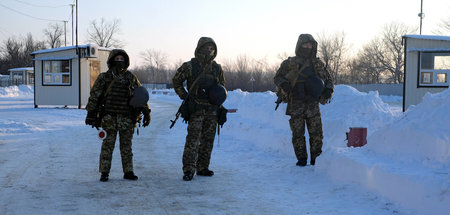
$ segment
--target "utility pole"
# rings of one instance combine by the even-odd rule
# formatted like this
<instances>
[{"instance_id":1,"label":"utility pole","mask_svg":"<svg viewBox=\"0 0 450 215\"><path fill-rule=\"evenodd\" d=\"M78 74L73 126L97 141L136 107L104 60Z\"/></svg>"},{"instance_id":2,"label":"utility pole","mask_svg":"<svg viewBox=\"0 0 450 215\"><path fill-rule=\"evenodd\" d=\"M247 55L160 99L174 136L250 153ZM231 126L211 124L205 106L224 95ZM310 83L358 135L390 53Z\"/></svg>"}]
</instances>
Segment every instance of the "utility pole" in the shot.
<instances>
[{"instance_id":1,"label":"utility pole","mask_svg":"<svg viewBox=\"0 0 450 215\"><path fill-rule=\"evenodd\" d=\"M65 46L67 46L67 34L66 25L68 21L63 21L64 23L64 30L65 38L64 43L65 41Z\"/></svg>"},{"instance_id":2,"label":"utility pole","mask_svg":"<svg viewBox=\"0 0 450 215\"><path fill-rule=\"evenodd\" d=\"M425 16L425 14L423 12L423 0L421 0L421 6L420 13L418 15L420 18L420 36L422 33L422 21Z\"/></svg>"},{"instance_id":3,"label":"utility pole","mask_svg":"<svg viewBox=\"0 0 450 215\"><path fill-rule=\"evenodd\" d=\"M76 0L76 31L75 29L76 33L75 33L76 35L76 45L78 50L78 0Z\"/></svg>"},{"instance_id":4,"label":"utility pole","mask_svg":"<svg viewBox=\"0 0 450 215\"><path fill-rule=\"evenodd\" d=\"M72 47L74 44L74 20L73 22L74 14L74 8L75 4L70 4L72 11Z\"/></svg>"}]
</instances>

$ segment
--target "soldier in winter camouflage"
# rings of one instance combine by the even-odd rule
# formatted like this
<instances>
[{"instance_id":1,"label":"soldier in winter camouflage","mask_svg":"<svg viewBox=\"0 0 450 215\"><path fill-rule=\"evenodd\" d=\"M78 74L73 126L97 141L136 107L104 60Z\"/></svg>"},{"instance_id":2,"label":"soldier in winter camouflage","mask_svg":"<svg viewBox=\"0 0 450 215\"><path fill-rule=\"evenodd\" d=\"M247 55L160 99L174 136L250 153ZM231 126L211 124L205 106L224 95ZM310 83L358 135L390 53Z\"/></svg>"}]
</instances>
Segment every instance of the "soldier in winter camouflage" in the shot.
<instances>
[{"instance_id":1,"label":"soldier in winter camouflage","mask_svg":"<svg viewBox=\"0 0 450 215\"><path fill-rule=\"evenodd\" d=\"M298 161L296 165L301 166L306 166L308 156L306 148L305 134L305 122L309 133L310 152L311 158L310 164L314 165L316 159L321 153L323 135L320 108L318 103L324 104L328 103L331 99L334 88L332 80L322 61L316 57L317 49L317 43L313 37L309 34L300 34L295 51L296 56L287 59L283 61L274 78L274 82L280 91L277 95L285 97L287 104L286 115L291 115L289 122L292 133L292 141L296 157Z\"/></svg>"},{"instance_id":2,"label":"soldier in winter camouflage","mask_svg":"<svg viewBox=\"0 0 450 215\"><path fill-rule=\"evenodd\" d=\"M143 126L148 126L150 122L150 110L147 104L143 107L138 109L129 105L129 100L133 97L134 89L142 85L137 78L137 77L128 71L129 62L129 58L126 52L120 49L114 49L110 54L107 61L109 70L105 73L100 74L94 84L90 92L90 96L86 109L88 112L86 119L86 124L96 127L101 127L107 132L107 136L103 141L101 149L99 170L101 173L100 181L108 181L111 164L112 156L115 144L117 133L120 135L120 149L122 160L122 166L124 174L124 179L135 180L139 178L134 174L133 167L132 139L137 120L141 113L144 115Z\"/></svg>"},{"instance_id":3,"label":"soldier in winter camouflage","mask_svg":"<svg viewBox=\"0 0 450 215\"><path fill-rule=\"evenodd\" d=\"M217 46L213 39L206 37L201 37L195 51L195 57L189 61L184 63L177 71L173 78L173 85L175 91L182 100L187 99L189 116L183 120L188 121L188 130L182 162L184 175L182 180L191 181L196 171L199 176L213 176L214 172L209 169L210 159L214 141L216 128L218 124L223 125L224 119L218 113L223 112L224 108L219 104L212 104L209 99L208 90L211 86L219 84L223 86L225 85L224 75L221 66L214 61L217 54ZM183 86L183 81L187 81L188 93Z\"/></svg>"}]
</instances>

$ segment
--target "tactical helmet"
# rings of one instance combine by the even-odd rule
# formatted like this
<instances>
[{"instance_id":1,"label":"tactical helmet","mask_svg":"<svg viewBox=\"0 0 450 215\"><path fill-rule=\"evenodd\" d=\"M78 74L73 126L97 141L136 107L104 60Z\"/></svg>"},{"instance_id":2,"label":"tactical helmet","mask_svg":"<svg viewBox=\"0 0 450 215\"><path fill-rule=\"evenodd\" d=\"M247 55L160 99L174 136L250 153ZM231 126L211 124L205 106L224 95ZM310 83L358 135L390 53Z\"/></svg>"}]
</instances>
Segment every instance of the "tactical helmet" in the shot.
<instances>
[{"instance_id":1,"label":"tactical helmet","mask_svg":"<svg viewBox=\"0 0 450 215\"><path fill-rule=\"evenodd\" d=\"M208 89L207 93L208 95L208 102L214 105L221 105L226 100L227 96L227 92L226 88L222 85L218 84L215 84L209 88Z\"/></svg>"},{"instance_id":2,"label":"tactical helmet","mask_svg":"<svg viewBox=\"0 0 450 215\"><path fill-rule=\"evenodd\" d=\"M149 94L146 88L145 88L141 86L136 88L135 88L133 96L130 100L129 103L129 105L136 108L141 107L146 107L147 103L149 99Z\"/></svg>"},{"instance_id":3,"label":"tactical helmet","mask_svg":"<svg viewBox=\"0 0 450 215\"><path fill-rule=\"evenodd\" d=\"M323 80L316 75L307 79L305 86L306 93L309 97L310 96L315 99L318 99L321 95L324 89L324 84Z\"/></svg>"}]
</instances>

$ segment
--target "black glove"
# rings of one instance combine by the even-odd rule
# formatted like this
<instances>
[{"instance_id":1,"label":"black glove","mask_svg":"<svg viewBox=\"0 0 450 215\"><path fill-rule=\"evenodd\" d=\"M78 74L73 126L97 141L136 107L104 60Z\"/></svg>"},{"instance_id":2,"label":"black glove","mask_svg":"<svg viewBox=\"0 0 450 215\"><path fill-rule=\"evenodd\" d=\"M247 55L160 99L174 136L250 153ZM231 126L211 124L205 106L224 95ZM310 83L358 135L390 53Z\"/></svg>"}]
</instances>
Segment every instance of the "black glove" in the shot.
<instances>
[{"instance_id":1,"label":"black glove","mask_svg":"<svg viewBox=\"0 0 450 215\"><path fill-rule=\"evenodd\" d=\"M331 98L333 91L333 89L327 88L325 88L324 91L323 91L321 96L323 97L321 98L327 99L327 100Z\"/></svg>"},{"instance_id":2,"label":"black glove","mask_svg":"<svg viewBox=\"0 0 450 215\"><path fill-rule=\"evenodd\" d=\"M283 82L280 84L280 88L286 93L289 93L291 91L291 87L289 82L285 81L287 82Z\"/></svg>"},{"instance_id":3,"label":"black glove","mask_svg":"<svg viewBox=\"0 0 450 215\"><path fill-rule=\"evenodd\" d=\"M219 106L218 115L218 124L222 127L227 120L227 115L226 117L228 110L222 106L220 108Z\"/></svg>"},{"instance_id":4,"label":"black glove","mask_svg":"<svg viewBox=\"0 0 450 215\"><path fill-rule=\"evenodd\" d=\"M143 127L145 127L149 125L151 120L151 118L150 114L151 110L147 108L146 108L142 111L143 115Z\"/></svg>"},{"instance_id":5,"label":"black glove","mask_svg":"<svg viewBox=\"0 0 450 215\"><path fill-rule=\"evenodd\" d=\"M86 126L87 125L91 125L93 127L98 127L101 125L97 125L97 112L95 111L88 111L85 121Z\"/></svg>"}]
</instances>

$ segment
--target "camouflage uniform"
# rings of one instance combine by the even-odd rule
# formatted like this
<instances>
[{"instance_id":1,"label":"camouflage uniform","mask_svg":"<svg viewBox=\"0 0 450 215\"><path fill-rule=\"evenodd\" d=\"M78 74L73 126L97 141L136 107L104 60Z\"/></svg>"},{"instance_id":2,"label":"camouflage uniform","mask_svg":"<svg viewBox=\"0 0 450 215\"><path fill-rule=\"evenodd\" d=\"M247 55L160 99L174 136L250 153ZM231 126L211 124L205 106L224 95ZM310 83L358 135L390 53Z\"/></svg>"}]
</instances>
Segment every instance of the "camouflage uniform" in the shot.
<instances>
[{"instance_id":1,"label":"camouflage uniform","mask_svg":"<svg viewBox=\"0 0 450 215\"><path fill-rule=\"evenodd\" d=\"M175 91L181 99L185 99L188 94L183 86L183 82L187 80L187 88L189 92L188 102L189 106L190 117L188 121L188 126L185 147L182 160L184 173L188 172L193 173L208 169L216 130L218 117L217 114L218 106L209 104L205 90L212 85L218 83L225 86L224 74L220 65L213 60L217 54L217 47L212 38L202 37L199 41L195 53L195 58L192 58L190 62L185 62L177 71L173 78L173 85ZM213 56L205 56L199 51L205 44L212 44L216 50Z\"/></svg>"},{"instance_id":2,"label":"camouflage uniform","mask_svg":"<svg viewBox=\"0 0 450 215\"><path fill-rule=\"evenodd\" d=\"M308 128L309 136L310 150L311 158L314 159L321 154L322 143L323 135L321 117L319 102L323 104L327 103L330 98L324 98L323 95L316 99L312 99L304 89L302 83L306 82L307 78L316 75L325 82L325 89L331 89L331 94L334 87L331 78L322 61L316 57L317 47L317 43L311 35L307 34L301 34L298 40L296 48L296 57L290 57L283 61L274 78L274 83L280 88L286 81L289 85L290 92L286 92L288 100L286 115L292 116L289 121L292 134L292 142L297 159L306 161L308 157L305 138L305 122ZM301 45L308 42L312 44L311 54L305 56L302 52Z\"/></svg>"},{"instance_id":3,"label":"camouflage uniform","mask_svg":"<svg viewBox=\"0 0 450 215\"><path fill-rule=\"evenodd\" d=\"M129 65L129 58L125 50L115 49L110 54L107 61L109 69L106 73L101 73L95 82L90 92L89 100L86 109L88 112L98 112L102 102L104 102L104 116L101 122L101 126L107 133L107 137L103 140L101 149L99 171L103 173L110 173L112 156L118 132L120 136L120 149L122 161L123 173L133 172L133 164L132 141L134 130L136 126L137 118L138 114L128 103L136 87L141 86L141 84L135 75L131 73L126 69ZM112 65L114 58L118 55L122 55L125 59L125 69L120 69ZM110 88L105 99L104 96L110 86Z\"/></svg>"}]
</instances>

